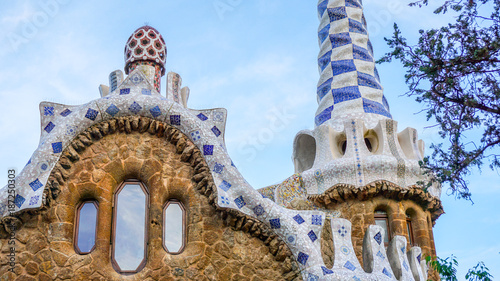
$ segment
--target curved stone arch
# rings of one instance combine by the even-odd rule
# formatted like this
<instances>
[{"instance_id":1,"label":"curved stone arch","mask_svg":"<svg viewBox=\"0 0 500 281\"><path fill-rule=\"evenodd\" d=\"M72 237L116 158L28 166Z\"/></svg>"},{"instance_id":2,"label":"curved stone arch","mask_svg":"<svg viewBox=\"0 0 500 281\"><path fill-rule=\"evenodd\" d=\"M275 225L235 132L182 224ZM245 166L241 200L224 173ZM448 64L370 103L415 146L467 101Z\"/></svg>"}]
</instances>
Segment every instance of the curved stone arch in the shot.
<instances>
[{"instance_id":1,"label":"curved stone arch","mask_svg":"<svg viewBox=\"0 0 500 281\"><path fill-rule=\"evenodd\" d=\"M99 237L111 237L111 205L114 192L121 182L127 179L134 178L144 182L155 193L154 189L159 189L155 194L161 194L159 198L152 198L151 208L150 213L161 214L161 208L168 199L176 199L187 205L189 195L185 194L189 190L195 190L201 195L206 198L209 204L214 207L218 218L224 220L225 224L237 231L243 231L263 241L276 261L288 264L295 263L295 259L288 247L268 226L257 220L235 210L218 207L216 203L216 188L206 163L197 147L179 130L167 124L141 117L126 117L101 122L90 127L73 141L64 152L52 172L47 185L48 204L47 208L59 207L58 202L62 201L70 203L61 212L66 220L63 224L69 224L74 221L74 207L83 200L94 199L98 201L100 205L99 215L100 219L98 228L101 233ZM191 185L186 188L177 188L173 191L162 183L156 171L163 168L146 159L140 160L136 157L130 156L124 160L121 166L113 161L103 164L99 156L92 159L82 157L86 150L92 150L96 154L103 151L99 148L94 148L99 141L108 135L121 133L128 135L137 135L147 134L154 138L163 138L175 147L175 152L181 161L193 170ZM107 171L102 180L113 188L110 190L85 182L78 185L71 181L72 176L77 176L76 181L95 176L89 172L91 163ZM110 265L108 258L110 249L109 242L98 238L99 257L104 257L102 267L107 268L107 272L114 272L111 277L116 278L121 276L105 266ZM285 278L293 278L300 273L290 268ZM158 235L162 231L150 226L150 236ZM75 167L82 171L77 175L69 174ZM55 229L54 235L59 235L58 232L64 233L70 226L65 229ZM156 247L161 248L161 241L150 241ZM61 192L61 187L67 187L70 192ZM155 224L161 225L157 217ZM119 154L117 160L122 159ZM151 220L155 221L154 214Z\"/></svg>"},{"instance_id":2,"label":"curved stone arch","mask_svg":"<svg viewBox=\"0 0 500 281\"><path fill-rule=\"evenodd\" d=\"M361 187L357 187L349 184L338 184L333 186L320 195L309 195L308 198L316 204L328 208L328 205L344 202L351 199L357 199L361 201L366 201L378 196L382 196L386 198L398 200L409 200L414 202L423 209L429 211L433 221L437 220L440 215L444 213L442 204L440 200L424 190L419 186L401 187L389 181L382 180L373 182Z\"/></svg>"}]
</instances>

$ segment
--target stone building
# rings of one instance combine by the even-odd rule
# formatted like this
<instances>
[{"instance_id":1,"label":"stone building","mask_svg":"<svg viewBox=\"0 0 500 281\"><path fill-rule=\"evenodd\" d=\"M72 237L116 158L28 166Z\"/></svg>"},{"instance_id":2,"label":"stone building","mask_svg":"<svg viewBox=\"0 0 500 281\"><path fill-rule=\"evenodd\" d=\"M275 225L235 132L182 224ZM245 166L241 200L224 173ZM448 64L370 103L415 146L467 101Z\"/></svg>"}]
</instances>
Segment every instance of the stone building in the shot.
<instances>
[{"instance_id":1,"label":"stone building","mask_svg":"<svg viewBox=\"0 0 500 281\"><path fill-rule=\"evenodd\" d=\"M424 146L412 127L397 132L397 122L392 119L377 73L360 0L322 0L318 2L320 51L318 60L320 75L317 92L318 106L314 129L299 132L295 138L293 156L295 174L279 184L256 190L248 184L235 167L225 148L224 136L227 113L225 109L196 110L188 107L189 88L183 87L181 77L173 71L167 74L166 94L161 93L161 78L166 72L166 45L160 33L150 26L139 27L128 39L125 49L125 75L119 70L110 73L109 86L99 86L101 97L77 107L47 102L40 103L42 133L39 146L21 173L0 191L1 241L2 255L0 273L2 280L382 280L427 280L427 270L423 257L436 254L431 227L442 212L439 185L424 190L419 183L427 179L417 162L422 159Z\"/></svg>"}]
</instances>

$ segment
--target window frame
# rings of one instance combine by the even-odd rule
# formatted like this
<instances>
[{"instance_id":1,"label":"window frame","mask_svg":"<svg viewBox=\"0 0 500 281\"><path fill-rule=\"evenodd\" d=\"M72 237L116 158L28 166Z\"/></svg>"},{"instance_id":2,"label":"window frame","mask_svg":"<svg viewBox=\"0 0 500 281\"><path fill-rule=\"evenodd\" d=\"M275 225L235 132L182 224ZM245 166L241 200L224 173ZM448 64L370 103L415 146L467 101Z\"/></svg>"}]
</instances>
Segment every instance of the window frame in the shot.
<instances>
[{"instance_id":1,"label":"window frame","mask_svg":"<svg viewBox=\"0 0 500 281\"><path fill-rule=\"evenodd\" d=\"M186 230L187 232L186 223L187 211L186 209L180 200L174 199L169 199L165 204L163 208L162 215L162 226L163 224L162 233L162 245L165 251L170 254L173 255L177 255L183 252L186 246L187 242L187 235ZM183 214L182 219L182 247L176 252L170 252L165 244L165 239L166 225L165 227L166 211L167 209L170 204L178 204L181 209Z\"/></svg>"},{"instance_id":2,"label":"window frame","mask_svg":"<svg viewBox=\"0 0 500 281\"><path fill-rule=\"evenodd\" d=\"M408 242L410 246L412 246L416 245L414 237L414 229L412 224L412 220L411 216L407 214L406 217L406 223L408 235Z\"/></svg>"},{"instance_id":3,"label":"window frame","mask_svg":"<svg viewBox=\"0 0 500 281\"><path fill-rule=\"evenodd\" d=\"M376 210L374 213L374 215L375 225L377 220L384 220L386 224L387 228L387 232L386 234L388 242L384 242L385 247L389 247L388 246L391 240L391 231L388 213L384 210Z\"/></svg>"},{"instance_id":4,"label":"window frame","mask_svg":"<svg viewBox=\"0 0 500 281\"><path fill-rule=\"evenodd\" d=\"M114 193L112 206L113 210L112 215L112 223L111 248L111 262L113 267L117 273L124 275L130 275L135 274L141 271L145 266L147 262L147 255L149 242L149 225L150 199L150 194L148 189L144 183L139 180L135 179L127 179L122 182L117 188ZM145 203L145 219L144 246L144 258L135 270L122 270L115 259L115 247L116 231L118 199L119 194L127 184L138 184L141 188L145 195L146 202Z\"/></svg>"},{"instance_id":5,"label":"window frame","mask_svg":"<svg viewBox=\"0 0 500 281\"><path fill-rule=\"evenodd\" d=\"M73 238L73 243L75 252L80 255L85 255L89 254L96 248L97 238L98 229L99 213L99 204L97 200L93 199L88 199L90 200L85 200L79 203L79 204L76 210ZM78 235L80 224L80 214L81 210L86 203L93 203L96 208L96 222L94 236L94 244L92 248L87 252L83 251L82 252L78 246Z\"/></svg>"}]
</instances>

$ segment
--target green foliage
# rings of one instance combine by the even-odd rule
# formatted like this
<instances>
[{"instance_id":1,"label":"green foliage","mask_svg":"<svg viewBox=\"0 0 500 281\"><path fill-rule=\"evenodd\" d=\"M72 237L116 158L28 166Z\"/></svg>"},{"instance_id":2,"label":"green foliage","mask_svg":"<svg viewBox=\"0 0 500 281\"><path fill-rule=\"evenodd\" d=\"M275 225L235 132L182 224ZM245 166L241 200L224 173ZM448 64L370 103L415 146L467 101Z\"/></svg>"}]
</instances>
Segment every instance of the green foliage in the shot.
<instances>
[{"instance_id":1,"label":"green foliage","mask_svg":"<svg viewBox=\"0 0 500 281\"><path fill-rule=\"evenodd\" d=\"M456 281L458 280L456 275L457 273L458 262L455 256L452 256L445 259L441 259L440 257L432 258L429 256L426 257L427 264L439 274L442 281ZM489 269L485 266L483 262L479 262L476 266L468 271L465 277L466 281L492 281L493 277L489 273Z\"/></svg>"},{"instance_id":2,"label":"green foliage","mask_svg":"<svg viewBox=\"0 0 500 281\"><path fill-rule=\"evenodd\" d=\"M395 23L392 39L384 38L392 50L377 62L389 62L394 59L400 60L406 70L406 82L409 88L407 95L416 97L417 101L425 105L428 120L435 120L440 130L439 135L447 141L443 144L432 144L433 153L421 163L425 170L434 175L434 180L449 185L449 192L459 198L471 199L466 178L474 168L481 169L485 161L491 169L500 168L500 6L500 0L447 0L435 10L435 14L456 13L456 21L438 29L420 30L420 37L417 44L410 46ZM420 0L409 5L414 6L427 5L429 0Z\"/></svg>"},{"instance_id":3,"label":"green foliage","mask_svg":"<svg viewBox=\"0 0 500 281\"><path fill-rule=\"evenodd\" d=\"M465 276L467 280L472 281L492 281L494 277L490 275L488 271L490 270L485 266L483 262L479 262L474 268L470 269L469 270Z\"/></svg>"}]
</instances>

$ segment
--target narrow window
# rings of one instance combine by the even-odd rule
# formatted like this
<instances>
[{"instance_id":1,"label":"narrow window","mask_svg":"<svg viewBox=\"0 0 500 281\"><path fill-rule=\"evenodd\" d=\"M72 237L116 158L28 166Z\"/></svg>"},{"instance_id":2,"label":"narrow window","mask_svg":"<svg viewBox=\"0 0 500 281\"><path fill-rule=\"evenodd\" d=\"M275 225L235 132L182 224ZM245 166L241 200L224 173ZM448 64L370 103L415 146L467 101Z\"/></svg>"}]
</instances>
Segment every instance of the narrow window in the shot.
<instances>
[{"instance_id":1,"label":"narrow window","mask_svg":"<svg viewBox=\"0 0 500 281\"><path fill-rule=\"evenodd\" d=\"M414 236L412 223L411 218L407 213L407 216L406 221L409 243L412 247L414 244Z\"/></svg>"},{"instance_id":2,"label":"narrow window","mask_svg":"<svg viewBox=\"0 0 500 281\"><path fill-rule=\"evenodd\" d=\"M385 246L387 247L389 243L390 239L390 233L389 222L387 214L385 211L375 211L375 215L374 216L376 225L380 226L385 231L384 242Z\"/></svg>"},{"instance_id":3,"label":"narrow window","mask_svg":"<svg viewBox=\"0 0 500 281\"><path fill-rule=\"evenodd\" d=\"M164 209L164 219L163 228L164 226L163 236L164 246L166 251L171 254L176 254L180 253L184 249L186 233L185 232L185 210L182 204L178 201L168 201Z\"/></svg>"},{"instance_id":4,"label":"narrow window","mask_svg":"<svg viewBox=\"0 0 500 281\"><path fill-rule=\"evenodd\" d=\"M114 212L113 229L112 252L113 265L116 270L121 273L135 273L141 270L146 262L147 246L147 230L149 195L147 188L141 183L137 181L128 180L121 185L117 190L114 197Z\"/></svg>"},{"instance_id":5,"label":"narrow window","mask_svg":"<svg viewBox=\"0 0 500 281\"><path fill-rule=\"evenodd\" d=\"M97 222L97 217L98 205L96 201L87 201L81 203L77 209L76 215L75 232L74 245L75 243L75 249L78 254L87 254L91 252L95 247L96 236Z\"/></svg>"}]
</instances>

